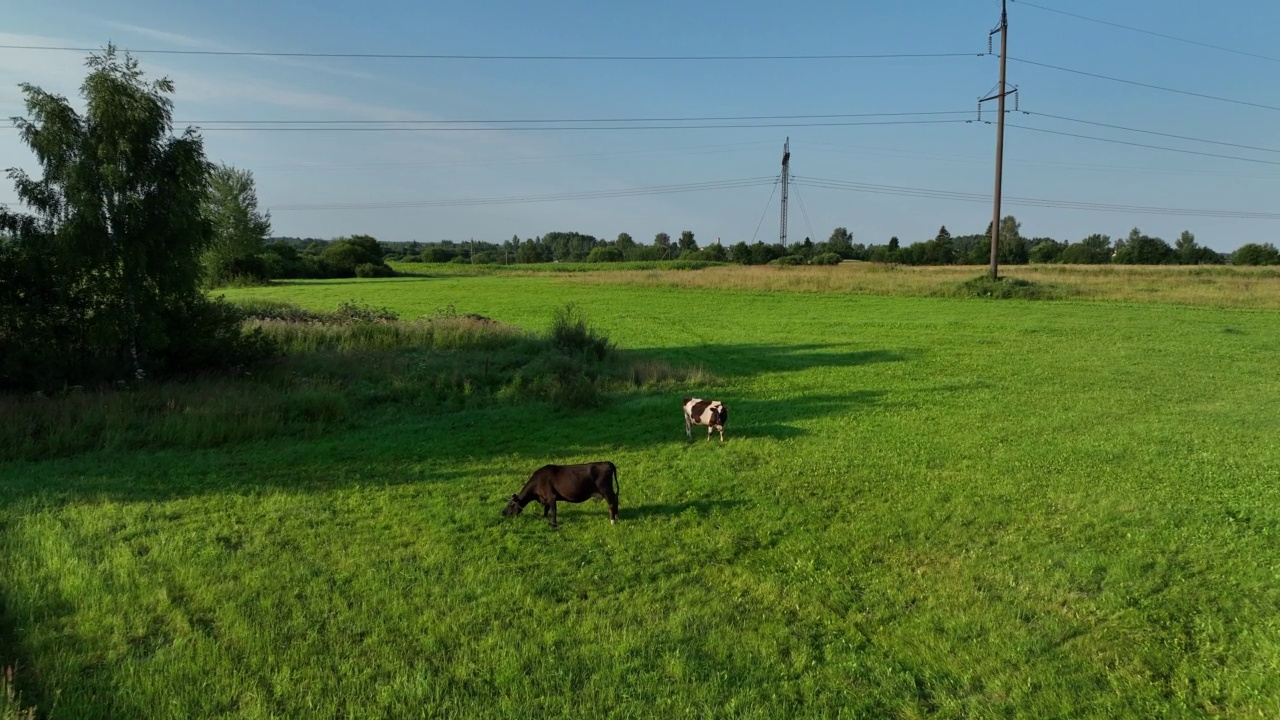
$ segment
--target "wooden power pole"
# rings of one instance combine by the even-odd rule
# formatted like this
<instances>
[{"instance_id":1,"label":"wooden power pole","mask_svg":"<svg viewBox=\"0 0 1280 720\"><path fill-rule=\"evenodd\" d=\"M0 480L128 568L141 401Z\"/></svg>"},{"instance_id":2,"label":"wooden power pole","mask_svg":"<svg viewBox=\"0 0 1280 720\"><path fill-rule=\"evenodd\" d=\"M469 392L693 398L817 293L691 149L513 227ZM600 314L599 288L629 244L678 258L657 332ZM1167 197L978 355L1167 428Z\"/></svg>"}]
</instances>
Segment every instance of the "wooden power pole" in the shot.
<instances>
[{"instance_id":1,"label":"wooden power pole","mask_svg":"<svg viewBox=\"0 0 1280 720\"><path fill-rule=\"evenodd\" d=\"M998 99L998 110L993 213L991 228L991 241L989 278L994 281L998 279L998 251L999 245L1002 184L1003 149L1006 97L1011 93L1007 90L1006 79L1007 44L1008 27L1007 14L1007 0L1002 0L1001 24L988 35L999 33L1001 38L998 92L979 101L979 103L994 99Z\"/></svg>"}]
</instances>

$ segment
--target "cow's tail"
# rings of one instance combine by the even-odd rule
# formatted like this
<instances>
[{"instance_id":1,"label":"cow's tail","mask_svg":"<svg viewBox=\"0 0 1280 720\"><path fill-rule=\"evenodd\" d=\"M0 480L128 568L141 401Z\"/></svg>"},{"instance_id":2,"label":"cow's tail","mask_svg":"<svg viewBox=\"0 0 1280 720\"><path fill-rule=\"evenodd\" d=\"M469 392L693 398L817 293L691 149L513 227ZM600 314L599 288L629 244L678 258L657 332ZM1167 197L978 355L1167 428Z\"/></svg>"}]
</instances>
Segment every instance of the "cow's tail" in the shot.
<instances>
[{"instance_id":1,"label":"cow's tail","mask_svg":"<svg viewBox=\"0 0 1280 720\"><path fill-rule=\"evenodd\" d=\"M613 472L612 482L614 488L615 496L620 496L620 486L619 473L616 465L614 465Z\"/></svg>"}]
</instances>

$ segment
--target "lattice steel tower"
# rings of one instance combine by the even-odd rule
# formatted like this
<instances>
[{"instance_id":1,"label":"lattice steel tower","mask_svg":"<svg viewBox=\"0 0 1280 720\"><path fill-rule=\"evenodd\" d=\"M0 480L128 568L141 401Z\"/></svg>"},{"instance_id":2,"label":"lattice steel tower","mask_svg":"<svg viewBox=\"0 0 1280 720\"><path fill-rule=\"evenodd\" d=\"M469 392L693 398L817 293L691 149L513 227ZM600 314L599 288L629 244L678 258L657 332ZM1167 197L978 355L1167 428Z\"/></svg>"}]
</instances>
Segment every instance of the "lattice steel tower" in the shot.
<instances>
[{"instance_id":1,"label":"lattice steel tower","mask_svg":"<svg viewBox=\"0 0 1280 720\"><path fill-rule=\"evenodd\" d=\"M785 248L787 243L788 217L788 194L789 172L789 136L784 145L784 154L782 158L781 183L781 211L780 234L780 245Z\"/></svg>"}]
</instances>

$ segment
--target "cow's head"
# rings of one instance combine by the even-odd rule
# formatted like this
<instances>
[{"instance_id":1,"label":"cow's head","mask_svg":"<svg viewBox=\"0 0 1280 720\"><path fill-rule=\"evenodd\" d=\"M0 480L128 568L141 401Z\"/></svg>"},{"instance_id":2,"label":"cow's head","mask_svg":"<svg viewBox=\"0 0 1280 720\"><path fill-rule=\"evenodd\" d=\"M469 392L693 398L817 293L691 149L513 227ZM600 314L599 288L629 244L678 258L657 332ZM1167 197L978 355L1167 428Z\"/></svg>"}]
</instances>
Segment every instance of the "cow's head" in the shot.
<instances>
[{"instance_id":1,"label":"cow's head","mask_svg":"<svg viewBox=\"0 0 1280 720\"><path fill-rule=\"evenodd\" d=\"M522 512L524 506L520 504L518 495L511 495L508 504L501 513L505 516L513 516Z\"/></svg>"}]
</instances>

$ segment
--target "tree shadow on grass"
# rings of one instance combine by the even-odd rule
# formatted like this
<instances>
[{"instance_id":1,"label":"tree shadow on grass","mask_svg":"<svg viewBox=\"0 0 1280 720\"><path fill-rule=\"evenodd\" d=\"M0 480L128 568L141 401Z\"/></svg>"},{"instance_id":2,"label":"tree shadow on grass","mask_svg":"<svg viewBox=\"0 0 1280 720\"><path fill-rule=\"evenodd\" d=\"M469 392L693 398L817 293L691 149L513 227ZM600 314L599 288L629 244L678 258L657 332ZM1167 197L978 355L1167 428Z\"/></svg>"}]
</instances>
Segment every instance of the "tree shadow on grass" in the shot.
<instances>
[{"instance_id":1,"label":"tree shadow on grass","mask_svg":"<svg viewBox=\"0 0 1280 720\"><path fill-rule=\"evenodd\" d=\"M896 350L874 349L844 350L857 345L810 344L788 345L766 344L741 344L735 345L709 344L702 345L627 351L629 355L640 358L658 357L674 364L700 367L717 376L727 378L741 378L766 373L802 371L819 368L847 368L873 364L909 361L922 354L917 350Z\"/></svg>"},{"instance_id":2,"label":"tree shadow on grass","mask_svg":"<svg viewBox=\"0 0 1280 720\"><path fill-rule=\"evenodd\" d=\"M378 278L313 278L307 279L273 280L265 287L288 286L310 287L356 285L368 286L382 284L401 282L411 282L417 280L432 278L467 277L463 275L408 275L403 274L395 276Z\"/></svg>"},{"instance_id":3,"label":"tree shadow on grass","mask_svg":"<svg viewBox=\"0 0 1280 720\"><path fill-rule=\"evenodd\" d=\"M604 407L588 410L559 410L542 403L496 403L482 408L451 412L407 403L353 408L352 415L302 438L296 433L210 448L175 447L77 455L42 461L1 464L0 492L15 501L36 497L59 505L79 500L158 501L224 493L289 492L324 492L346 487L428 483L446 485L464 483L482 474L476 467L499 466L493 474L526 474L544 463L583 462L670 445L674 449L687 444L680 407L683 396L697 394L723 400L731 410L725 438L728 443L792 440L809 432L798 424L851 413L883 401L884 392L874 390L796 396L765 400L741 396L735 390L693 387L651 392L639 391L611 398ZM760 373L857 366L907 360L910 353L879 350L840 350L842 346L810 345L719 345L675 348L643 353L670 362L672 358L695 357L721 377L741 378ZM694 428L693 442L706 442L703 428Z\"/></svg>"},{"instance_id":4,"label":"tree shadow on grass","mask_svg":"<svg viewBox=\"0 0 1280 720\"><path fill-rule=\"evenodd\" d=\"M541 403L435 415L421 410L312 439L285 438L213 448L88 454L38 462L8 464L0 488L12 502L38 498L40 503L58 505L85 501L158 502L206 495L272 492L315 493L354 487L380 487L408 484L438 484L444 493L467 487L480 477L508 476L515 485L542 464L583 462L613 458L619 453L642 452L666 446L672 450L707 442L702 435L686 440L679 398L668 393L630 397L592 411L559 414ZM788 440L806 435L807 430L792 423L810 422L837 413L848 414L881 402L882 392L865 391L850 394L805 396L765 401L725 397L732 411L724 445Z\"/></svg>"}]
</instances>

